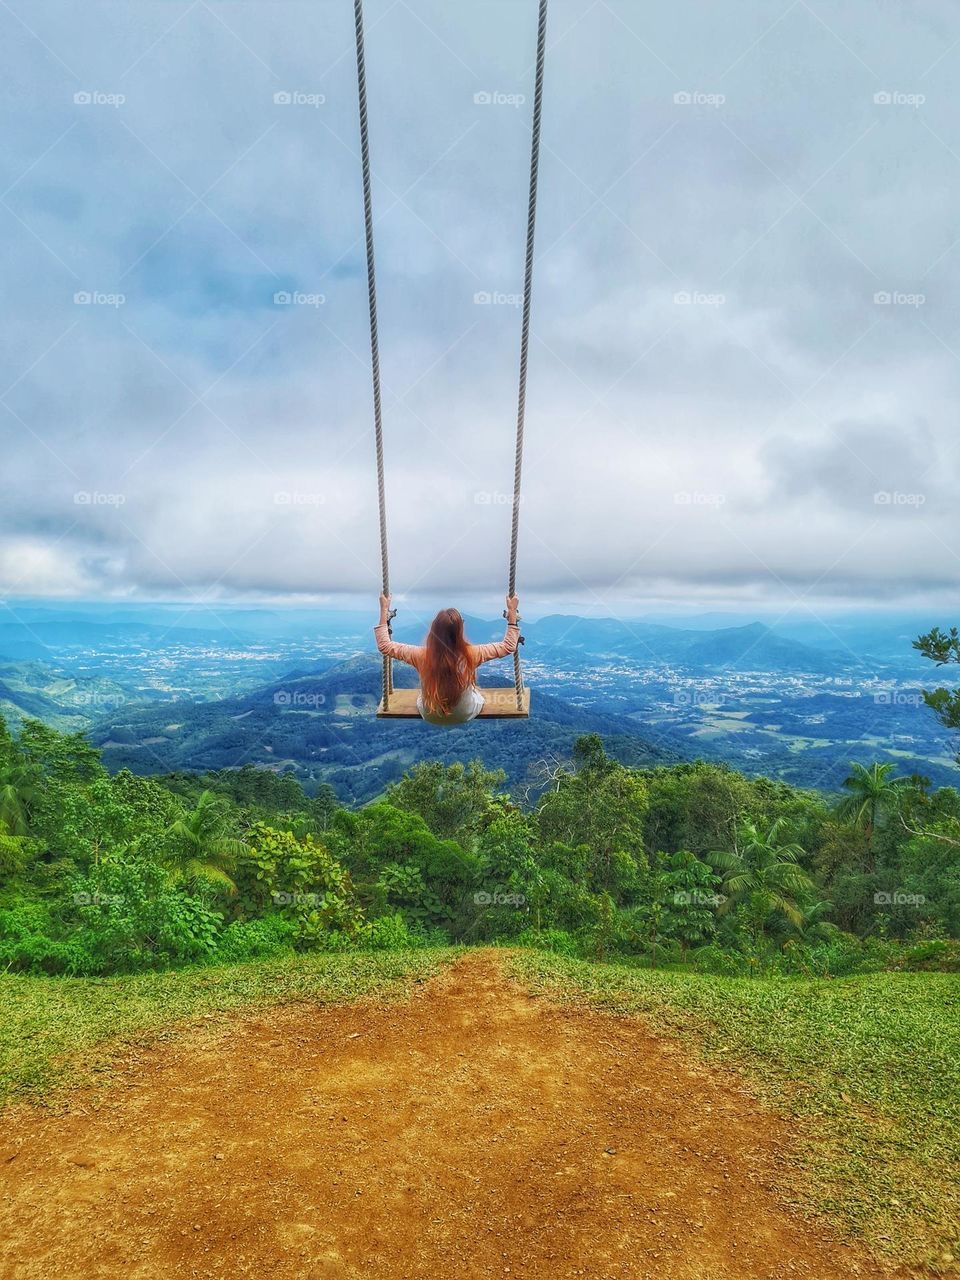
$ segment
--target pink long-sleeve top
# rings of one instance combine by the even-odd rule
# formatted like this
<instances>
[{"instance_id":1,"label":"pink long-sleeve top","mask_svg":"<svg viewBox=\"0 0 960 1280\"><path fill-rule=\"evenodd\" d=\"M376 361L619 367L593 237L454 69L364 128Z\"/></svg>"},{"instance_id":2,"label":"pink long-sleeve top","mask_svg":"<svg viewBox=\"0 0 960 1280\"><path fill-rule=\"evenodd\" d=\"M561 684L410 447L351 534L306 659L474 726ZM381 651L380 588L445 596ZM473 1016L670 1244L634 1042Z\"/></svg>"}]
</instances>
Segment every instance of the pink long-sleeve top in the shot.
<instances>
[{"instance_id":1,"label":"pink long-sleeve top","mask_svg":"<svg viewBox=\"0 0 960 1280\"><path fill-rule=\"evenodd\" d=\"M381 623L374 628L377 645L381 654L406 663L414 667L419 673L426 650L424 646L397 643L390 638L387 623ZM468 645L469 659L473 669L486 662L510 655L517 649L519 635L519 627L517 623L507 624L504 637L502 641L476 645Z\"/></svg>"}]
</instances>

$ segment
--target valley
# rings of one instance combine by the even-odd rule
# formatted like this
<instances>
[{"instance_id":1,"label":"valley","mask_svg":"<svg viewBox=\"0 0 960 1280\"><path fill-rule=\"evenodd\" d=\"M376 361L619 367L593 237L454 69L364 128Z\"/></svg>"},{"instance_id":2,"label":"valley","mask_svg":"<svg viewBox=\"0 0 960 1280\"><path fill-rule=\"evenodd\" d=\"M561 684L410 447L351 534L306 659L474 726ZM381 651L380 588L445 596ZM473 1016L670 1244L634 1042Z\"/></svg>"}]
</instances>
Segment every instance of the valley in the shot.
<instances>
[{"instance_id":1,"label":"valley","mask_svg":"<svg viewBox=\"0 0 960 1280\"><path fill-rule=\"evenodd\" d=\"M670 625L636 619L593 619L556 615L525 623L524 670L534 695L530 722L475 724L456 734L424 725L376 721L380 669L366 615L320 611L204 610L139 606L83 609L47 607L9 610L0 626L0 712L13 723L34 716L64 730L87 730L110 768L149 773L255 766L294 773L309 789L328 781L345 802L364 802L419 759L466 760L478 756L505 769L511 785L535 786L582 732L600 732L619 759L651 765L701 757L812 788L837 789L852 760L892 761L904 772L921 772L942 786L955 780L955 745L922 702L921 689L938 683L940 674L911 650L908 623L902 635L874 629L881 642L872 653L849 627L808 640L757 622L714 627ZM478 641L497 636L503 623L471 617L467 630ZM482 683L510 683L509 663L485 667ZM420 640L419 625L396 628L400 640ZM415 683L412 671L397 669L398 685Z\"/></svg>"}]
</instances>

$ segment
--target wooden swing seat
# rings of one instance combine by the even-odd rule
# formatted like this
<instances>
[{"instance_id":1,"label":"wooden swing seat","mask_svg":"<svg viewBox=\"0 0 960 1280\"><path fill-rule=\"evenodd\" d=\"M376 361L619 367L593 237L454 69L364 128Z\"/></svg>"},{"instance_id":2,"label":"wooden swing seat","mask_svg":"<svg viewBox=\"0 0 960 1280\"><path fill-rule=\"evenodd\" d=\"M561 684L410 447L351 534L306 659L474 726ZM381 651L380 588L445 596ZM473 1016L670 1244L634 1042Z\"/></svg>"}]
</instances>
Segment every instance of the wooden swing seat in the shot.
<instances>
[{"instance_id":1,"label":"wooden swing seat","mask_svg":"<svg viewBox=\"0 0 960 1280\"><path fill-rule=\"evenodd\" d=\"M485 703L475 719L528 719L530 712L530 689L525 687L521 696L522 705L518 708L515 688L498 688L480 687ZM395 689L388 696L386 709L382 700L377 709L377 718L422 719L416 705L419 689Z\"/></svg>"}]
</instances>

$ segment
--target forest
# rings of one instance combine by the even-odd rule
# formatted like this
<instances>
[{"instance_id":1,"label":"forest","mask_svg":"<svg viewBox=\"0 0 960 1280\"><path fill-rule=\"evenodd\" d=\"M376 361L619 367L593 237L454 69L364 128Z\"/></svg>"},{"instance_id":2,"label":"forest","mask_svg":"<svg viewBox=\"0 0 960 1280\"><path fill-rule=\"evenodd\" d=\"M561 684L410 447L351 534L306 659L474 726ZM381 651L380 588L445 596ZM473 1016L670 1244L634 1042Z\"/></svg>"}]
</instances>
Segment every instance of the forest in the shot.
<instances>
[{"instance_id":1,"label":"forest","mask_svg":"<svg viewBox=\"0 0 960 1280\"><path fill-rule=\"evenodd\" d=\"M831 796L702 761L636 768L610 758L598 734L580 736L569 760L545 759L522 794L504 791L504 775L479 763L420 762L363 807L345 808L328 785L309 797L294 778L257 768L143 777L124 769L111 776L88 739L28 720L16 738L0 723L0 966L15 972L92 976L241 960L306 950L342 952L472 943L517 944L588 959L620 958L635 965L687 967L713 973L827 976L892 969L960 969L960 791L931 787L924 777L898 775L893 764L852 764L841 793Z\"/></svg>"}]
</instances>

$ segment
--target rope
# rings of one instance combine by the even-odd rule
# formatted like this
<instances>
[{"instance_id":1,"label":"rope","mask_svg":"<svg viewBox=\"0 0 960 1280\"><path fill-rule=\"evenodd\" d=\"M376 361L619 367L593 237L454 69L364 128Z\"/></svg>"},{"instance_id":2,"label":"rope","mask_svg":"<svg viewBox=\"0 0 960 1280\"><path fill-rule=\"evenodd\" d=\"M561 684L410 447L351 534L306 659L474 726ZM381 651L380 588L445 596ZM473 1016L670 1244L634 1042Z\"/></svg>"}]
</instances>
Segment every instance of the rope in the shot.
<instances>
[{"instance_id":1,"label":"rope","mask_svg":"<svg viewBox=\"0 0 960 1280\"><path fill-rule=\"evenodd\" d=\"M524 279L524 293L521 334L518 399L508 595L515 595L518 546L527 375L533 274L535 227L546 38L547 0L539 0L538 31ZM373 225L362 1L354 0L363 191L374 413L382 583L382 593L389 596L389 570L387 540L385 481ZM393 691L392 660L383 657L382 694L384 710ZM523 684L518 645L514 653L514 681L518 708L522 708Z\"/></svg>"},{"instance_id":2,"label":"rope","mask_svg":"<svg viewBox=\"0 0 960 1280\"><path fill-rule=\"evenodd\" d=\"M382 594L390 595L387 536L384 455L383 445L382 413L372 206L362 0L354 0L364 212L373 395L382 583ZM389 696L393 691L392 660L384 655L382 678L383 705L386 711Z\"/></svg>"},{"instance_id":3,"label":"rope","mask_svg":"<svg viewBox=\"0 0 960 1280\"><path fill-rule=\"evenodd\" d=\"M511 536L508 581L508 595L515 595L517 563L527 375L534 257L535 224L538 184L540 137L546 41L547 0L540 0L539 9L535 89L532 126L531 155L520 354L517 421ZM518 644L514 654L514 680L518 708L522 708L523 685Z\"/></svg>"}]
</instances>

